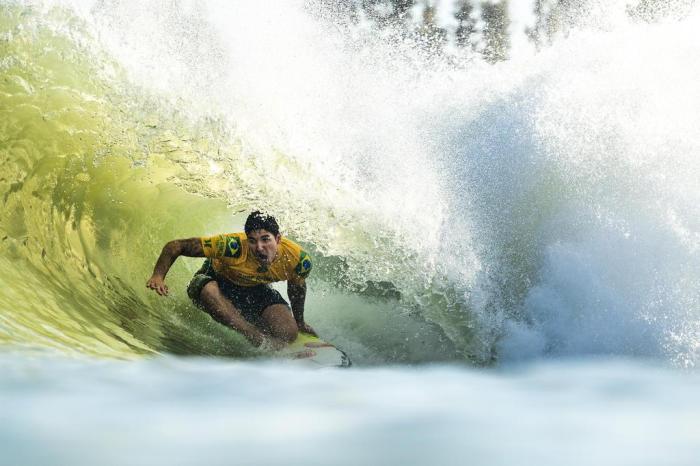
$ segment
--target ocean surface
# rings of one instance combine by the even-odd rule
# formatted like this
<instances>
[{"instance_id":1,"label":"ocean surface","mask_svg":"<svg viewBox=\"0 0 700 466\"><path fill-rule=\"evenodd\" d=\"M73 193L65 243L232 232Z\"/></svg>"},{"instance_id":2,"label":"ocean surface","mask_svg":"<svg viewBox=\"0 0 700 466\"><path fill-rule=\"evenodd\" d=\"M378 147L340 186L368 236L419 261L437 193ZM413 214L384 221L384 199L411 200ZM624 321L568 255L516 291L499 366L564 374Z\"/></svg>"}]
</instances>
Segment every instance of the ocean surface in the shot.
<instances>
[{"instance_id":1,"label":"ocean surface","mask_svg":"<svg viewBox=\"0 0 700 466\"><path fill-rule=\"evenodd\" d=\"M700 373L700 33L700 7L650 23L631 19L623 1L589 2L568 32L537 51L521 45L508 61L490 65L471 55L447 57L398 32L382 33L348 23L327 1L0 1L0 465L185 464L695 465L700 463ZM192 306L183 290L202 260L179 258L167 278L172 294L165 299L144 288L160 250L167 240L240 230L248 212L264 208L278 218L284 234L304 245L314 258L306 309L307 322L354 361L350 370L319 370L269 357Z\"/></svg>"}]
</instances>

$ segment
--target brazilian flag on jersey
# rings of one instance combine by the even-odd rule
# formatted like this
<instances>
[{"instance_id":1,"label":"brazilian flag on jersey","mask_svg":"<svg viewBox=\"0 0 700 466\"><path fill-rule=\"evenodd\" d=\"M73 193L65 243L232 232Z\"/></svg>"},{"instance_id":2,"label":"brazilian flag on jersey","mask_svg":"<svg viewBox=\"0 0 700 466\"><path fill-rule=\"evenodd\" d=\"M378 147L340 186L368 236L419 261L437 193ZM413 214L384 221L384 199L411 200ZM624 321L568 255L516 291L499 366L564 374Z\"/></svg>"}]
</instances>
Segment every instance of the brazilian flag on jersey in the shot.
<instances>
[{"instance_id":1,"label":"brazilian flag on jersey","mask_svg":"<svg viewBox=\"0 0 700 466\"><path fill-rule=\"evenodd\" d=\"M288 281L292 283L298 283L308 277L312 269L312 258L301 246L286 237L282 237L279 243L276 256L271 264L262 264L251 254L247 236L243 233L230 233L201 238L204 255L212 260L212 267L217 274L237 285L246 287L282 281Z\"/></svg>"},{"instance_id":2,"label":"brazilian flag on jersey","mask_svg":"<svg viewBox=\"0 0 700 466\"><path fill-rule=\"evenodd\" d=\"M225 248L224 252L221 256L226 257L237 258L241 256L242 248L240 237L236 236L229 236L224 240Z\"/></svg>"},{"instance_id":3,"label":"brazilian flag on jersey","mask_svg":"<svg viewBox=\"0 0 700 466\"><path fill-rule=\"evenodd\" d=\"M300 278L306 278L310 273L312 268L312 264L311 259L306 252L302 250L300 253L299 263L296 265L295 271Z\"/></svg>"}]
</instances>

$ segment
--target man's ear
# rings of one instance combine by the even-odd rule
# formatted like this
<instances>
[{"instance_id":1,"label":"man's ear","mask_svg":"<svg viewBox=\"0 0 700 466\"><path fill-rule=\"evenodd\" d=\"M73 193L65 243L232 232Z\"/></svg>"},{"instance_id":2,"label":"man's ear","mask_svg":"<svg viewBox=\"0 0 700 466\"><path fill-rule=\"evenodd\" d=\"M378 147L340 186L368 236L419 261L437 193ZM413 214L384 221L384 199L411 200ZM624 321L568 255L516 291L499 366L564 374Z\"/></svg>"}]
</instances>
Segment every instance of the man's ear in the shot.
<instances>
[{"instance_id":1,"label":"man's ear","mask_svg":"<svg viewBox=\"0 0 700 466\"><path fill-rule=\"evenodd\" d=\"M281 240L282 236L279 232L275 237L276 243L279 244Z\"/></svg>"}]
</instances>

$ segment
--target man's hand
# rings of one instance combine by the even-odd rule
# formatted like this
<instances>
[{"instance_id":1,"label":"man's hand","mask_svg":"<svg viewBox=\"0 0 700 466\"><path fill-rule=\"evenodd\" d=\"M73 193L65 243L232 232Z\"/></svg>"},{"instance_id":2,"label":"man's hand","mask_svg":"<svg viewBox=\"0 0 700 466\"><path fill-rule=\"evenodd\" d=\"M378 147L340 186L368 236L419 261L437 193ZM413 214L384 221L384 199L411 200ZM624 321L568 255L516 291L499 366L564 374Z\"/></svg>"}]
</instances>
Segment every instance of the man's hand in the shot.
<instances>
[{"instance_id":1,"label":"man's hand","mask_svg":"<svg viewBox=\"0 0 700 466\"><path fill-rule=\"evenodd\" d=\"M179 256L184 255L190 257L205 257L200 238L190 238L186 239L174 240L167 243L163 248L155 266L152 277L146 282L146 287L155 291L162 296L167 296L169 291L164 282L165 277L173 263Z\"/></svg>"},{"instance_id":2,"label":"man's hand","mask_svg":"<svg viewBox=\"0 0 700 466\"><path fill-rule=\"evenodd\" d=\"M301 332L313 335L314 336L318 337L317 333L315 331L311 326L304 322L297 322L298 330Z\"/></svg>"},{"instance_id":3,"label":"man's hand","mask_svg":"<svg viewBox=\"0 0 700 466\"><path fill-rule=\"evenodd\" d=\"M146 287L156 291L159 295L164 296L168 296L168 288L164 281L164 277L155 274L146 282Z\"/></svg>"}]
</instances>

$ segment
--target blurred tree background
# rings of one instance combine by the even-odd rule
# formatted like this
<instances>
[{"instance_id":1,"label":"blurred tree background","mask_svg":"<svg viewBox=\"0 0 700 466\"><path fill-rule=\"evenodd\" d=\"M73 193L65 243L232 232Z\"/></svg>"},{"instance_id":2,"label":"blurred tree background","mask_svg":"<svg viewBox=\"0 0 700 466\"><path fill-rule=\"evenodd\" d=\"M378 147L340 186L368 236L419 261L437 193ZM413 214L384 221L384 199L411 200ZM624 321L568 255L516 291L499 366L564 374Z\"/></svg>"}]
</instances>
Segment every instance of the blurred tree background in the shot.
<instances>
[{"instance_id":1,"label":"blurred tree background","mask_svg":"<svg viewBox=\"0 0 700 466\"><path fill-rule=\"evenodd\" d=\"M595 7L595 3L578 0L534 0L533 4L536 21L534 25L526 31L528 35L538 48L551 43L556 36L565 34L583 18L585 18L591 14L590 10ZM631 0L627 3L626 12L632 20L646 22L655 22L665 20L678 20L688 15L695 4L695 0Z\"/></svg>"},{"instance_id":2,"label":"blurred tree background","mask_svg":"<svg viewBox=\"0 0 700 466\"><path fill-rule=\"evenodd\" d=\"M590 13L596 3L584 0L319 0L328 10L332 10L334 18L345 18L352 24L366 30L399 33L421 45L427 52L454 57L479 57L488 62L493 63L508 59L514 34L523 34L535 47L540 48L552 42L558 35L564 35ZM683 17L689 13L696 0L629 0L626 12L634 20L650 22ZM523 6L531 12L530 24L513 26L510 16L513 10L510 6L520 6L522 11Z\"/></svg>"}]
</instances>

